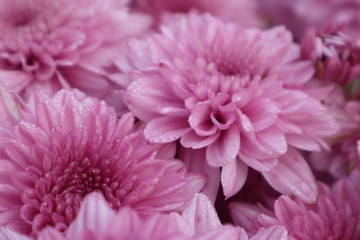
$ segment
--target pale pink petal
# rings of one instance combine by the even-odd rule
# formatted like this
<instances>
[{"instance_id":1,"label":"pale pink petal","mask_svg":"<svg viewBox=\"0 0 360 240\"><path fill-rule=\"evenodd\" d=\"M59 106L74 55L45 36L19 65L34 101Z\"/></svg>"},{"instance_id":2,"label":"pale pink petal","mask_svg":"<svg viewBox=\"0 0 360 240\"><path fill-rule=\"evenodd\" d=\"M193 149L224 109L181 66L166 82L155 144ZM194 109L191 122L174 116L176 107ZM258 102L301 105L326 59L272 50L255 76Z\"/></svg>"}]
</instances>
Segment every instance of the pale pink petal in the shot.
<instances>
[{"instance_id":1,"label":"pale pink petal","mask_svg":"<svg viewBox=\"0 0 360 240\"><path fill-rule=\"evenodd\" d=\"M279 116L277 116L280 111L279 107L277 106L276 102L266 98L257 98L259 99L255 99L248 104L243 108L242 107L242 112L249 118L254 128L254 131L260 131L265 129L269 127L275 123L278 117Z\"/></svg>"},{"instance_id":2,"label":"pale pink petal","mask_svg":"<svg viewBox=\"0 0 360 240\"><path fill-rule=\"evenodd\" d=\"M256 216L261 213L260 208L257 206L239 202L233 202L229 204L230 214L233 221L235 225L243 227L246 231L250 231L249 232L253 230L253 225L255 222Z\"/></svg>"},{"instance_id":3,"label":"pale pink petal","mask_svg":"<svg viewBox=\"0 0 360 240\"><path fill-rule=\"evenodd\" d=\"M288 142L288 143L297 148L309 151L320 151L321 149L318 142L317 142L311 137L306 135L294 134L286 134L286 139Z\"/></svg>"},{"instance_id":4,"label":"pale pink petal","mask_svg":"<svg viewBox=\"0 0 360 240\"><path fill-rule=\"evenodd\" d=\"M19 118L19 116L20 104L16 102L16 99L2 86L0 86L0 112L1 116L0 123L2 127L8 128L12 128L14 122L16 122Z\"/></svg>"},{"instance_id":5,"label":"pale pink petal","mask_svg":"<svg viewBox=\"0 0 360 240\"><path fill-rule=\"evenodd\" d=\"M8 228L4 227L0 227L0 239L3 240L31 240L33 239L29 237L16 232ZM58 240L62 240L60 239L55 239Z\"/></svg>"},{"instance_id":6,"label":"pale pink petal","mask_svg":"<svg viewBox=\"0 0 360 240\"><path fill-rule=\"evenodd\" d=\"M220 169L209 166L206 161L206 153L205 149L193 150L192 149L180 148L180 159L183 160L185 165L190 172L196 172L204 174L206 178L205 184L201 191L205 195L214 203L216 199L219 188L220 182Z\"/></svg>"},{"instance_id":7,"label":"pale pink petal","mask_svg":"<svg viewBox=\"0 0 360 240\"><path fill-rule=\"evenodd\" d=\"M32 74L27 73L19 71L14 71L0 70L0 82L8 89L15 92L19 92L25 88L33 78Z\"/></svg>"},{"instance_id":8,"label":"pale pink petal","mask_svg":"<svg viewBox=\"0 0 360 240\"><path fill-rule=\"evenodd\" d=\"M182 136L191 129L187 123L186 119L180 119L172 117L161 117L153 120L148 123L145 129L144 134L147 139L152 142L159 143L166 143L174 141Z\"/></svg>"},{"instance_id":9,"label":"pale pink petal","mask_svg":"<svg viewBox=\"0 0 360 240\"><path fill-rule=\"evenodd\" d=\"M164 85L163 81L160 76L156 73L145 73L139 76L136 75L136 81L132 82L128 88L126 93L124 96L124 100L127 105L131 111L136 116L142 120L147 121L159 116L157 112L156 106L161 105L168 102L173 103L174 106L178 106L177 100L174 96L170 96L166 93L171 92L170 87L166 84ZM167 105L170 106L170 104Z\"/></svg>"},{"instance_id":10,"label":"pale pink petal","mask_svg":"<svg viewBox=\"0 0 360 240\"><path fill-rule=\"evenodd\" d=\"M254 236L249 239L251 240L287 240L288 238L288 234L286 228L280 225L278 226L274 226L266 228L261 228Z\"/></svg>"},{"instance_id":11,"label":"pale pink petal","mask_svg":"<svg viewBox=\"0 0 360 240\"><path fill-rule=\"evenodd\" d=\"M209 136L200 136L192 130L190 130L182 136L180 141L183 146L189 148L195 149L202 148L206 147L212 144L216 141L217 141L220 135L221 135L221 131L216 131L215 134L213 134Z\"/></svg>"},{"instance_id":12,"label":"pale pink petal","mask_svg":"<svg viewBox=\"0 0 360 240\"><path fill-rule=\"evenodd\" d=\"M56 230L52 228L47 228L41 232L38 237L37 240L67 240L65 236L63 234ZM80 238L78 239L80 240Z\"/></svg>"},{"instance_id":13,"label":"pale pink petal","mask_svg":"<svg viewBox=\"0 0 360 240\"><path fill-rule=\"evenodd\" d=\"M240 152L238 155L241 160L245 162L248 166L254 168L255 170L262 171L267 171L274 167L278 162L278 159L276 158L268 158L261 156L261 158L251 157L245 154ZM255 147L256 150L256 146L251 146L254 147ZM244 144L243 144L243 145L247 146Z\"/></svg>"},{"instance_id":14,"label":"pale pink petal","mask_svg":"<svg viewBox=\"0 0 360 240\"><path fill-rule=\"evenodd\" d=\"M101 194L97 193L93 193L86 198L83 203L79 213L76 219L73 223L69 228L67 232L67 237L70 239L81 239L82 231L87 230L97 232L106 232L107 228L113 220L115 215L113 210L109 207L104 198Z\"/></svg>"},{"instance_id":15,"label":"pale pink petal","mask_svg":"<svg viewBox=\"0 0 360 240\"><path fill-rule=\"evenodd\" d=\"M280 157L278 164L269 171L262 172L263 175L272 187L278 191L284 194L291 196L295 196L307 203L313 203L317 200L318 192L316 185L315 179L307 163L298 151L291 148L290 147L288 151L284 156Z\"/></svg>"},{"instance_id":16,"label":"pale pink petal","mask_svg":"<svg viewBox=\"0 0 360 240\"><path fill-rule=\"evenodd\" d=\"M248 240L248 236L244 230L240 228L227 225L218 228L208 232L198 237L192 238L192 240L230 240L228 239L237 240Z\"/></svg>"},{"instance_id":17,"label":"pale pink petal","mask_svg":"<svg viewBox=\"0 0 360 240\"><path fill-rule=\"evenodd\" d=\"M233 161L223 166L221 172L221 182L226 199L229 198L238 192L243 186L247 178L248 168L248 167L244 162L237 158Z\"/></svg>"},{"instance_id":18,"label":"pale pink petal","mask_svg":"<svg viewBox=\"0 0 360 240\"><path fill-rule=\"evenodd\" d=\"M234 125L229 128L228 130L222 131L220 135L218 140L209 146L208 147L206 153L207 160L210 166L217 167L223 166L228 163L234 160L239 152L240 146L240 136L239 129Z\"/></svg>"},{"instance_id":19,"label":"pale pink petal","mask_svg":"<svg viewBox=\"0 0 360 240\"><path fill-rule=\"evenodd\" d=\"M214 207L207 197L201 194L195 194L191 201L181 216L177 214L172 214L173 218L178 222L179 228L183 233L187 237L193 236L198 234L202 234L221 226L221 224Z\"/></svg>"},{"instance_id":20,"label":"pale pink petal","mask_svg":"<svg viewBox=\"0 0 360 240\"><path fill-rule=\"evenodd\" d=\"M274 157L283 155L287 150L287 144L286 139L284 135L280 130L279 128L275 127L270 127L258 133L257 134L258 140L260 144L264 147L269 150Z\"/></svg>"}]
</instances>

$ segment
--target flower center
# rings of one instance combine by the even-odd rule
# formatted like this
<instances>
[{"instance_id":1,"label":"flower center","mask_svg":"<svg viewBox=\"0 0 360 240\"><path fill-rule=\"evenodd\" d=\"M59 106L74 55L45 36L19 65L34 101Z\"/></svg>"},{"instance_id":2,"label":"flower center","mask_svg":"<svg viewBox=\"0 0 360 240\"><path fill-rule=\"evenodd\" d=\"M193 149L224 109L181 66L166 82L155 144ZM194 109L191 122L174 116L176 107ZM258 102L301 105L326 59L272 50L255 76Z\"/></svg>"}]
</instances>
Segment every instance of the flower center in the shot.
<instances>
[{"instance_id":1,"label":"flower center","mask_svg":"<svg viewBox=\"0 0 360 240\"><path fill-rule=\"evenodd\" d=\"M50 172L41 175L36 182L34 188L29 188L25 190L22 198L24 205L21 210L23 220L31 224L34 232L38 232L47 226L52 226L61 231L66 230L68 225L73 221L79 211L82 200L88 194L94 191L98 191L102 193L112 208L117 210L122 205L121 201L128 193L132 187L132 179L128 177L123 177L121 171L116 167L115 162L110 158L100 159L98 155L90 158L85 157L80 161L66 161L66 159L60 157L55 165Z\"/></svg>"}]
</instances>

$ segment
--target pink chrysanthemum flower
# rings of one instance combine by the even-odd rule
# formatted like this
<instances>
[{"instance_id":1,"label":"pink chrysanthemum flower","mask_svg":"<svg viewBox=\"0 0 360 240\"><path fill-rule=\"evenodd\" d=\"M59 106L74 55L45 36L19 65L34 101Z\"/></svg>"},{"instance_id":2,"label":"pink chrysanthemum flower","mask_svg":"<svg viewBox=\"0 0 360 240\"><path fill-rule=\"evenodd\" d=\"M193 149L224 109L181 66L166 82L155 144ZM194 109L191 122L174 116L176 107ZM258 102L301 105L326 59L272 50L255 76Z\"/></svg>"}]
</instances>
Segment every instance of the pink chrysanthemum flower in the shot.
<instances>
[{"instance_id":1,"label":"pink chrysanthemum flower","mask_svg":"<svg viewBox=\"0 0 360 240\"><path fill-rule=\"evenodd\" d=\"M274 213L264 210L262 211L252 206L244 205L240 203L232 203L231 211L234 221L241 226L245 227L249 232L257 232L258 228L273 226L284 226L287 230L289 234L289 240L326 240L330 239L337 240L355 240L360 239L360 172L356 170L352 174L348 179L343 179L336 182L334 186L330 189L326 184L319 183L319 198L315 204L305 204L297 200L292 199L286 196L282 196L275 202Z\"/></svg>"},{"instance_id":2,"label":"pink chrysanthemum flower","mask_svg":"<svg viewBox=\"0 0 360 240\"><path fill-rule=\"evenodd\" d=\"M35 235L46 226L53 226L60 231L65 230L76 216L84 196L94 191L102 193L112 208L117 209L123 206L130 206L144 215L150 214L155 211L167 211L176 210L187 202L195 192L199 191L204 183L203 176L187 173L181 160L156 158L156 149L145 141L142 131L134 131L134 118L131 113L123 115L118 122L114 110L101 101L87 97L80 93L63 90L59 92L52 98L40 93L31 94L28 103L20 107L5 90L1 88L2 96L0 107L1 117L0 160L0 226L7 226L20 232ZM4 122L12 124L5 125Z\"/></svg>"},{"instance_id":3,"label":"pink chrysanthemum flower","mask_svg":"<svg viewBox=\"0 0 360 240\"><path fill-rule=\"evenodd\" d=\"M332 139L333 143L331 147L331 151L311 152L307 158L309 161L311 166L322 174L330 176L335 179L337 179L348 176L346 175L355 168L360 168L359 140L360 138L360 101L349 101L345 99L341 99L342 89L337 89L337 91L332 91L332 96L339 99L333 103L329 97L327 104L332 104L331 109L341 126L341 130L336 138Z\"/></svg>"},{"instance_id":4,"label":"pink chrysanthemum flower","mask_svg":"<svg viewBox=\"0 0 360 240\"><path fill-rule=\"evenodd\" d=\"M293 151L284 156L290 146L311 151L319 151L321 146L325 146L324 137L334 134L339 127L321 103L301 89L314 73L310 62L296 61L299 56L299 48L292 43L291 34L282 27L262 31L254 29L245 29L233 24L225 24L210 15L191 15L178 15L162 28L162 34L153 36L146 41L131 41L134 52L130 59L138 70L131 73L134 80L128 88L125 97L126 104L139 119L148 123L144 132L147 139L152 142L165 143L180 139L180 143L185 147L195 149L206 148L206 156L208 164L214 167L222 167L221 180L225 195L229 197L236 193L242 186L246 178L248 166L264 173L271 184L277 189L282 191L286 189L287 194L301 195L305 201L315 201L316 197L315 183L305 161ZM295 166L302 168L296 170Z\"/></svg>"},{"instance_id":5,"label":"pink chrysanthemum flower","mask_svg":"<svg viewBox=\"0 0 360 240\"><path fill-rule=\"evenodd\" d=\"M180 1L176 0L135 0L136 6L140 9L151 13L157 18L161 18L162 14L166 12L187 12L191 10L197 10L203 12L208 12L215 16L216 16L227 22L233 22L245 27L264 27L264 22L260 18L258 11L259 6L257 1L249 0L227 0L223 1L213 0L184 0Z\"/></svg>"},{"instance_id":6,"label":"pink chrysanthemum flower","mask_svg":"<svg viewBox=\"0 0 360 240\"><path fill-rule=\"evenodd\" d=\"M358 92L359 83L355 82L360 75L360 40L347 34L343 26L336 26L332 24L322 30L317 32L313 29L308 30L305 36L302 40L302 44L301 48L302 54L302 58L311 60L316 68L316 72L315 76L320 79L336 82L342 86L347 86L349 89L349 95L353 97L360 94Z\"/></svg>"},{"instance_id":7,"label":"pink chrysanthemum flower","mask_svg":"<svg viewBox=\"0 0 360 240\"><path fill-rule=\"evenodd\" d=\"M265 18L267 18L269 22L275 25L284 24L294 34L295 38L299 40L302 39L308 28L315 27L319 29L325 26L330 21L331 21L348 25L349 31L353 34L360 36L359 25L360 27L360 19L359 15L360 5L359 0L295 0L291 1L277 0L259 0L259 4L261 11Z\"/></svg>"},{"instance_id":8,"label":"pink chrysanthemum flower","mask_svg":"<svg viewBox=\"0 0 360 240\"><path fill-rule=\"evenodd\" d=\"M112 59L122 45L128 37L140 34L149 26L149 19L140 15L127 13L126 0L79 0L75 1L69 0L37 0L33 1L21 0L1 0L0 5L0 81L11 90L27 94L35 89L39 89L54 93L61 88L77 88L90 95L103 99L107 98L113 94L118 94L115 90L119 88L114 81L110 80L111 76Z\"/></svg>"}]
</instances>

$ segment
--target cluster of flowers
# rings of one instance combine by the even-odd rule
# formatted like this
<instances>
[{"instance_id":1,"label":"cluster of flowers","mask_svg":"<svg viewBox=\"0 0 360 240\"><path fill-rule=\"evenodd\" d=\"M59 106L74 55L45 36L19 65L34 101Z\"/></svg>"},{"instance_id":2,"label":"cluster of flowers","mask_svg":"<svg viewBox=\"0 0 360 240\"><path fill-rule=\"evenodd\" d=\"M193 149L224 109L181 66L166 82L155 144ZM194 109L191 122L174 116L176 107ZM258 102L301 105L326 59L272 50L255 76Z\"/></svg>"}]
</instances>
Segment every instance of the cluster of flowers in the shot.
<instances>
[{"instance_id":1,"label":"cluster of flowers","mask_svg":"<svg viewBox=\"0 0 360 240\"><path fill-rule=\"evenodd\" d=\"M359 240L360 234L360 0L58 0L0 0L0 240L7 240L222 240Z\"/></svg>"}]
</instances>

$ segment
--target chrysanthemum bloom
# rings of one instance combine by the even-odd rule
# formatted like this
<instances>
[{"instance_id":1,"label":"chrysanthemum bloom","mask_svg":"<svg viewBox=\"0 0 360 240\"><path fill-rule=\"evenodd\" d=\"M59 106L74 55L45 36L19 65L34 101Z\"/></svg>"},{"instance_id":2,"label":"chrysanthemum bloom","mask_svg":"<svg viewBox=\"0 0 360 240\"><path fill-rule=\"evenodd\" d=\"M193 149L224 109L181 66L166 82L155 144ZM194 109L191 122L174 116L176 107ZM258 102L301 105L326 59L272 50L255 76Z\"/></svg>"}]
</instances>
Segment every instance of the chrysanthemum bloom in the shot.
<instances>
[{"instance_id":1,"label":"chrysanthemum bloom","mask_svg":"<svg viewBox=\"0 0 360 240\"><path fill-rule=\"evenodd\" d=\"M318 79L335 82L346 88L347 86L348 93L350 97L355 97L356 95L360 95L359 90L359 85L360 69L360 43L359 39L347 34L344 26L336 25L336 23L332 23L325 28L319 31L317 31L313 28L307 31L306 35L302 40L301 48L302 58L307 59L312 61L316 69L316 73L315 75Z\"/></svg>"},{"instance_id":2,"label":"chrysanthemum bloom","mask_svg":"<svg viewBox=\"0 0 360 240\"><path fill-rule=\"evenodd\" d=\"M53 93L62 88L77 88L90 95L103 99L109 97L118 87L115 82L110 80L112 74L111 70L113 57L128 37L140 34L150 24L148 19L143 16L127 13L126 0L81 0L77 1L67 0L1 0L0 5L0 81L13 91L28 93L36 88Z\"/></svg>"},{"instance_id":3,"label":"chrysanthemum bloom","mask_svg":"<svg viewBox=\"0 0 360 240\"><path fill-rule=\"evenodd\" d=\"M60 91L52 99L41 93L31 94L28 103L20 107L5 90L1 88L2 96L0 107L1 116L0 167L0 225L9 227L23 233L35 235L46 226L54 226L57 230L64 231L76 216L84 196L94 191L102 193L112 208L117 209L123 206L130 206L145 216L157 211L167 211L176 210L187 202L195 192L199 191L204 183L203 177L197 174L187 174L183 162L173 159L157 159L155 148L147 143L141 131L133 131L134 118L131 113L123 115L118 122L114 110L101 101L87 97L80 93L64 90ZM7 126L2 122L13 123Z\"/></svg>"},{"instance_id":4,"label":"chrysanthemum bloom","mask_svg":"<svg viewBox=\"0 0 360 240\"><path fill-rule=\"evenodd\" d=\"M100 194L93 193L84 200L77 218L72 223L66 232L62 233L52 228L48 228L40 233L38 240L95 240L99 239L116 240L126 240L130 239L143 240L226 240L230 239L239 240L249 240L243 229L229 225L222 225L217 217L215 210L209 200L204 195L195 195L190 204L185 210L182 216L176 214L171 216L158 214L153 215L146 219L142 219L135 211L130 208L125 207L116 212L111 209ZM271 227L264 229L252 238L252 240L277 240L282 239L287 233L284 227ZM18 240L16 238L11 240Z\"/></svg>"},{"instance_id":5,"label":"chrysanthemum bloom","mask_svg":"<svg viewBox=\"0 0 360 240\"><path fill-rule=\"evenodd\" d=\"M355 168L360 168L359 140L360 140L360 101L349 101L345 99L338 99L340 101L325 103L328 104L332 104L331 109L341 126L341 131L337 134L338 136L332 140L333 142L331 147L331 151L313 152L307 158L309 161L311 166L316 170L331 176L335 179L338 179L347 176L350 171ZM339 98L339 95L343 94L341 90L331 92L334 96L334 97Z\"/></svg>"},{"instance_id":6,"label":"chrysanthemum bloom","mask_svg":"<svg viewBox=\"0 0 360 240\"><path fill-rule=\"evenodd\" d=\"M313 74L311 62L295 61L299 56L299 48L292 43L291 34L282 27L262 31L254 29L245 29L233 24L225 24L210 15L178 15L162 28L162 34L153 36L146 41L139 40L131 42L134 53L131 57L131 62L139 69L131 74L134 80L128 88L124 100L131 111L140 119L148 123L144 132L147 139L152 142L163 143L179 140L184 147L196 149L206 148L206 156L208 164L214 167L222 167L221 180L226 197L230 197L240 189L246 179L248 166L262 172L271 184L281 192L301 196L306 201L315 201L316 195L315 182L305 160L293 149L290 151L289 145L305 150L316 151L326 145L322 139L337 132L338 126L321 103L301 89Z\"/></svg>"},{"instance_id":7,"label":"chrysanthemum bloom","mask_svg":"<svg viewBox=\"0 0 360 240\"><path fill-rule=\"evenodd\" d=\"M263 27L264 23L258 14L258 10L259 6L257 1L247 0L227 0L223 1L213 0L184 0L180 1L176 0L135 0L136 7L144 11L149 12L155 16L155 18L160 19L165 12L187 12L193 10L198 10L198 11L211 13L213 15L218 17L227 22L233 22L245 27Z\"/></svg>"},{"instance_id":8,"label":"chrysanthemum bloom","mask_svg":"<svg viewBox=\"0 0 360 240\"><path fill-rule=\"evenodd\" d=\"M276 0L259 0L260 9L263 15L274 25L284 24L289 30L291 30L297 40L302 39L308 28L315 27L319 29L325 26L330 21L347 24L350 32L360 37L359 25L360 23L360 18L358 13L360 9L360 2L356 0L296 0L292 1Z\"/></svg>"},{"instance_id":9,"label":"chrysanthemum bloom","mask_svg":"<svg viewBox=\"0 0 360 240\"><path fill-rule=\"evenodd\" d=\"M282 196L275 202L274 213L269 213L269 211L262 213L258 209L237 203L234 203L231 208L232 215L235 222L249 231L255 233L260 227L279 226L284 226L287 230L289 234L289 240L326 240L330 239L337 240L353 240L360 239L360 174L356 169L348 179L338 180L332 188L319 182L319 197L316 203L307 205L297 200L292 199L286 196Z\"/></svg>"}]
</instances>

